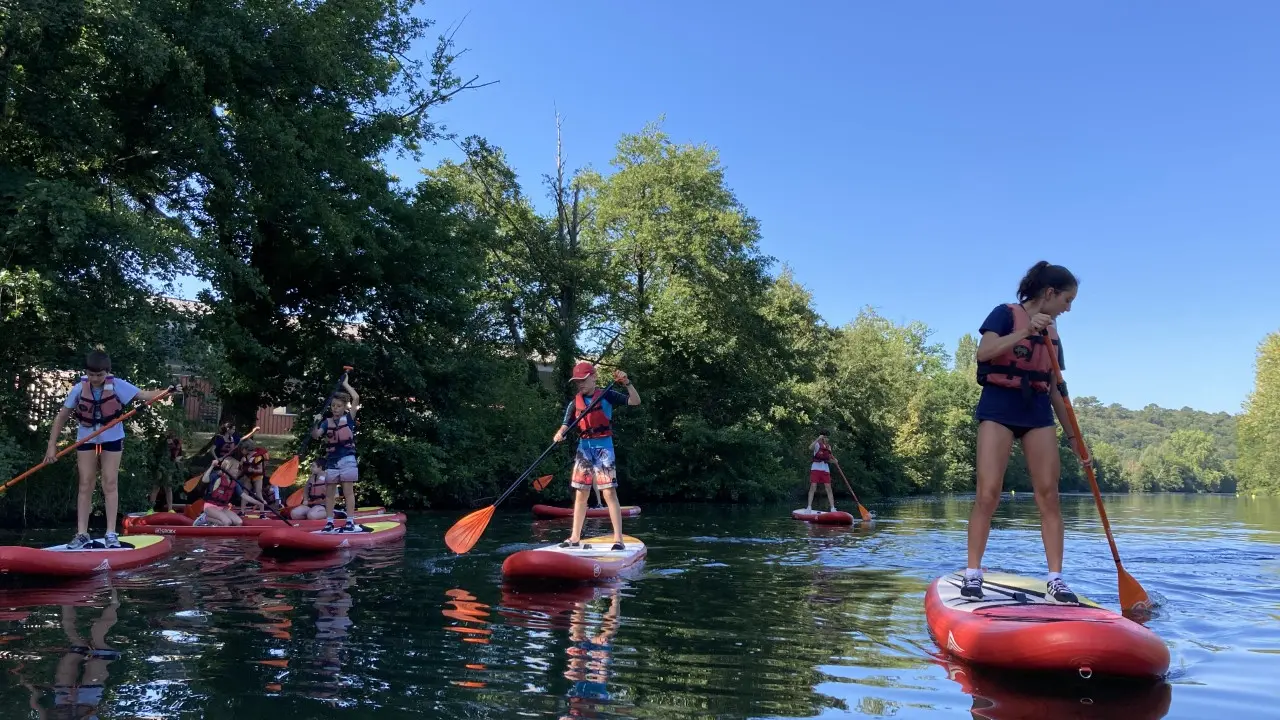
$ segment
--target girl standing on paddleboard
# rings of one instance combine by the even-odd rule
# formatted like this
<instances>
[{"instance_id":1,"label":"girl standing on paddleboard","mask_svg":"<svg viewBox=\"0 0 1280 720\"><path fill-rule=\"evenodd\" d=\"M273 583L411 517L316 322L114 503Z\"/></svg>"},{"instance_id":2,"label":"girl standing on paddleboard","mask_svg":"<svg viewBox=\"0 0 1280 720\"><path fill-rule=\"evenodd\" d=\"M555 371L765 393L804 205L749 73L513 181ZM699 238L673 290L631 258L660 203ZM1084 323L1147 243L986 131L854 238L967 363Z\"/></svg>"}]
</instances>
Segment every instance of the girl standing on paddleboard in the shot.
<instances>
[{"instance_id":1,"label":"girl standing on paddleboard","mask_svg":"<svg viewBox=\"0 0 1280 720\"><path fill-rule=\"evenodd\" d=\"M584 413L595 402L595 407L578 421L577 426L580 436L579 446L576 452L571 484L575 491L573 526L570 538L560 545L566 548L579 546L581 532L585 522L587 502L593 485L600 491L608 507L614 536L613 551L625 550L621 524L621 513L616 494L616 457L612 440L611 418L614 407L621 405L637 406L642 401L625 373L620 370L614 372L614 382L627 388L626 395L612 388L607 391L596 388L596 368L591 362L576 363L571 380L578 384L575 397L566 408L563 423L554 436L554 442L558 443L564 440L569 430L568 422Z\"/></svg>"},{"instance_id":2,"label":"girl standing on paddleboard","mask_svg":"<svg viewBox=\"0 0 1280 720\"><path fill-rule=\"evenodd\" d=\"M1054 418L1065 418L1065 405L1054 378L1049 352L1056 352L1061 366L1064 354L1053 323L1056 317L1070 310L1077 293L1078 281L1067 268L1039 261L1026 273L1018 288L1019 303L998 305L980 326L981 339L977 351L977 378L982 390L975 414L979 422L976 453L977 479L975 503L968 523L968 557L962 596L983 598L982 559L990 532L991 519L999 501L1004 476L1014 440L1021 441L1041 518L1041 531L1049 570L1045 598L1054 603L1077 603L1077 597L1062 579L1064 532L1059 500L1060 461ZM1078 455L1082 454L1064 419L1063 429Z\"/></svg>"}]
</instances>

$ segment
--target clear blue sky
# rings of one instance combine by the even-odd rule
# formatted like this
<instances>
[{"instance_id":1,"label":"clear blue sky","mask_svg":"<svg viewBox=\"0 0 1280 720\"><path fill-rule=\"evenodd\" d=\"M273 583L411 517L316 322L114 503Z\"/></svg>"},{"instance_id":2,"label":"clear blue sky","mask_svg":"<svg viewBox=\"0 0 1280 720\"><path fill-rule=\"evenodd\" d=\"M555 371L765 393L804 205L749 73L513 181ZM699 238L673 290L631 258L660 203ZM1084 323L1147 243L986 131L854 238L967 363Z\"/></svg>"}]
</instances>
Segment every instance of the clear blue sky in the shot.
<instances>
[{"instance_id":1,"label":"clear blue sky","mask_svg":"<svg viewBox=\"0 0 1280 720\"><path fill-rule=\"evenodd\" d=\"M730 185L762 226L764 250L792 267L828 322L842 325L868 304L894 320L924 320L950 348L999 302L1010 301L1022 272L1040 258L1067 265L1083 280L1075 310L1060 320L1072 393L1138 408L1148 403L1235 413L1252 385L1255 347L1265 334L1280 328L1280 192L1280 98L1275 89L1280 70L1280 2L1042 3L651 2L433 0L422 10L443 29L461 21L459 73L500 83L459 97L435 116L460 135L479 134L505 149L529 192L553 166L555 109L564 116L565 147L571 167L590 165L605 170L619 136L665 114L665 129L677 140L719 147ZM392 169L411 182L419 165L393 159ZM424 163L459 152L447 145L430 151Z\"/></svg>"}]
</instances>

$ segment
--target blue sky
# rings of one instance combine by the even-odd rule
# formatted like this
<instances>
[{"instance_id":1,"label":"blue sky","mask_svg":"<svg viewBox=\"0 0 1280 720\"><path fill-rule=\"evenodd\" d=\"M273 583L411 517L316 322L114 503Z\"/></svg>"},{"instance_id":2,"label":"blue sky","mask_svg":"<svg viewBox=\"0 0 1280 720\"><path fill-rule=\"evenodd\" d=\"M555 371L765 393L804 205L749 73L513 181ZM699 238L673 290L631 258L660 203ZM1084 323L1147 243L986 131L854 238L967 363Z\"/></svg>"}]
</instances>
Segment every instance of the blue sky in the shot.
<instances>
[{"instance_id":1,"label":"blue sky","mask_svg":"<svg viewBox=\"0 0 1280 720\"><path fill-rule=\"evenodd\" d=\"M553 166L555 110L564 117L564 143L570 166L606 168L619 136L665 114L664 129L679 142L707 143L719 148L731 187L762 225L764 250L792 267L828 322L841 325L869 304L896 321L924 320L950 348L999 302L1009 301L1024 270L1040 258L1067 265L1083 280L1075 309L1060 320L1072 393L1138 408L1148 403L1235 413L1252 386L1254 350L1266 333L1279 329L1280 205L1280 101L1275 82L1280 66L1280 3L1027 3L715 2L558 2L435 0L422 9L442 30L461 21L459 73L499 83L459 97L435 115L461 136L479 134L505 149L529 192ZM419 163L395 158L390 167L407 180L415 179ZM450 145L431 150L422 163L460 154Z\"/></svg>"}]
</instances>

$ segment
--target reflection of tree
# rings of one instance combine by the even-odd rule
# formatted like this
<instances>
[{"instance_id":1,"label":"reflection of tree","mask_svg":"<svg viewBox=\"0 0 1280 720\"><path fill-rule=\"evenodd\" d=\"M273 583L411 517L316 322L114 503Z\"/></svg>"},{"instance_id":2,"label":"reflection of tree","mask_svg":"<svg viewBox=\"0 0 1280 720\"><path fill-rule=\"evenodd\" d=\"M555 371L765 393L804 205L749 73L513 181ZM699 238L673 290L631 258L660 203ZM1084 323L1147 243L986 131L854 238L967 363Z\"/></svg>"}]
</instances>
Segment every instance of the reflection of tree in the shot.
<instances>
[{"instance_id":1,"label":"reflection of tree","mask_svg":"<svg viewBox=\"0 0 1280 720\"><path fill-rule=\"evenodd\" d=\"M89 639L84 639L77 627L77 611L74 605L61 605L61 627L67 638L69 645L56 666L52 689L53 709L45 708L40 701L42 692L18 670L20 682L28 690L30 706L42 720L46 718L95 718L102 701L108 677L108 666L121 655L107 644L106 634L116 624L119 600L113 589L110 602L91 626Z\"/></svg>"}]
</instances>

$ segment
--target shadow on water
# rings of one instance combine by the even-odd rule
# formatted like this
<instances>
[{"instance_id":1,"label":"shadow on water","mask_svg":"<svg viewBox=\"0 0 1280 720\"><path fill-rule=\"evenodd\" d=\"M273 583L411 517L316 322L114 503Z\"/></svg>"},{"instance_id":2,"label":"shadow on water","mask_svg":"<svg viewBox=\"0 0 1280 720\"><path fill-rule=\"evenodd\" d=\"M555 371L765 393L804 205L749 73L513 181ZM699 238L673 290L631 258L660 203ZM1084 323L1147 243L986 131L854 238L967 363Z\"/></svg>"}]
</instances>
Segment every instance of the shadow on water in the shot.
<instances>
[{"instance_id":1,"label":"shadow on water","mask_svg":"<svg viewBox=\"0 0 1280 720\"><path fill-rule=\"evenodd\" d=\"M251 541L179 539L171 556L149 568L87 580L39 584L0 582L0 717L238 718L253 717L346 718L809 718L813 717L1134 718L1280 715L1274 708L1274 680L1280 673L1280 501L1222 497L1159 497L1107 498L1124 564L1162 603L1147 625L1168 644L1174 662L1168 681L1132 687L1015 676L955 664L940 653L924 623L923 594L931 579L961 566L970 499L961 497L879 504L871 526L817 526L790 519L788 507L654 506L626 522L626 530L648 544L648 559L634 576L613 586L546 589L510 586L499 577L500 561L513 551L562 539L569 526L562 520L535 521L518 509L498 515L474 551L456 557L439 542L453 515L415 515L405 545L283 561L260 556ZM1117 602L1114 568L1089 497L1064 499L1069 577L1076 589L1113 609ZM986 567L1037 576L1045 570L1034 503L1018 495L1001 503ZM608 525L592 520L588 533Z\"/></svg>"}]
</instances>

